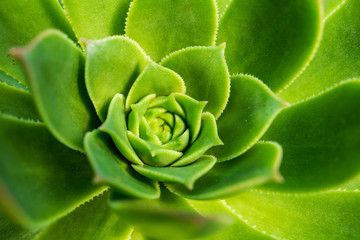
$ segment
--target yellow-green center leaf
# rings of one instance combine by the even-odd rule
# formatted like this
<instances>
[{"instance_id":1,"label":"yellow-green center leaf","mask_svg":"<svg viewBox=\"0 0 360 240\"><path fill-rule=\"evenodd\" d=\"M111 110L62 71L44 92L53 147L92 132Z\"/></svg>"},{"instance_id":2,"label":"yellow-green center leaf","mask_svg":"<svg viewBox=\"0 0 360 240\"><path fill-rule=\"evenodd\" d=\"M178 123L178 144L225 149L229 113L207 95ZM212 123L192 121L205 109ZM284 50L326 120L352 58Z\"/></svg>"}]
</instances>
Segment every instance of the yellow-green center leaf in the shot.
<instances>
[{"instance_id":1,"label":"yellow-green center leaf","mask_svg":"<svg viewBox=\"0 0 360 240\"><path fill-rule=\"evenodd\" d=\"M86 153L91 164L95 171L95 182L110 185L125 196L132 197L150 199L154 199L158 198L160 194L159 190L158 183L146 178L134 171L128 161L121 156L117 151L110 138L104 133L98 130L93 130L95 131L86 134L85 139L85 145Z\"/></svg>"}]
</instances>

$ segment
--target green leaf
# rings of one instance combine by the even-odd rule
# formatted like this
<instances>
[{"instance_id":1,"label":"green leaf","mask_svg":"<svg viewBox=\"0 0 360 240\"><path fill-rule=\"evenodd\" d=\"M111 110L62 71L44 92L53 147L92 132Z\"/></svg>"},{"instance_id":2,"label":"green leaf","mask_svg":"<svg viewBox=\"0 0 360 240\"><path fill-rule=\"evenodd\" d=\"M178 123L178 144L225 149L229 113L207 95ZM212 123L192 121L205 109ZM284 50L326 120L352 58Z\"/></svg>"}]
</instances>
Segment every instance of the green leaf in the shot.
<instances>
[{"instance_id":1,"label":"green leaf","mask_svg":"<svg viewBox=\"0 0 360 240\"><path fill-rule=\"evenodd\" d=\"M22 62L29 76L31 91L41 117L53 135L61 142L71 148L78 150L83 150L83 138L86 132L96 127L99 122L85 88L85 83L83 78L84 72L84 57L82 53L66 36L59 32L54 30L48 30L39 35L30 45L24 48L14 49L13 54L17 56Z\"/></svg>"},{"instance_id":2,"label":"green leaf","mask_svg":"<svg viewBox=\"0 0 360 240\"><path fill-rule=\"evenodd\" d=\"M145 54L138 44L128 38L120 36L118 36L96 41L90 40L85 40L87 56L86 57L86 64L85 75L86 87L90 97L101 120L105 119L110 102L116 93L120 93L126 96L135 80L143 70L148 60ZM103 4L104 1L96 2ZM78 2L70 1L75 3Z\"/></svg>"},{"instance_id":3,"label":"green leaf","mask_svg":"<svg viewBox=\"0 0 360 240\"><path fill-rule=\"evenodd\" d=\"M221 116L217 121L218 130L220 138L224 143L224 145L214 147L209 150L208 154L216 156L219 162L220 162L232 159L244 153L256 143L266 131L273 120L285 105L284 102L273 94L270 89L259 80L253 77L245 75L239 75L231 78L231 94L226 108Z\"/></svg>"},{"instance_id":4,"label":"green leaf","mask_svg":"<svg viewBox=\"0 0 360 240\"><path fill-rule=\"evenodd\" d=\"M198 159L211 147L223 144L217 133L216 121L213 115L209 113L203 113L201 117L202 122L201 123L201 129L198 137L189 147L184 153L184 155L177 161L170 166L178 167L190 164Z\"/></svg>"},{"instance_id":5,"label":"green leaf","mask_svg":"<svg viewBox=\"0 0 360 240\"><path fill-rule=\"evenodd\" d=\"M9 74L26 86L26 78L25 73L19 63L13 58L8 56L9 48L16 46L21 46L28 43L35 36L46 29L53 28L57 28L64 32L74 40L76 39L73 33L70 25L67 21L64 13L56 0L25 0L23 1L1 0L0 17L0 27L1 31L0 38L0 69Z\"/></svg>"},{"instance_id":6,"label":"green leaf","mask_svg":"<svg viewBox=\"0 0 360 240\"><path fill-rule=\"evenodd\" d=\"M85 155L67 148L52 137L43 124L27 121L19 120L14 118L0 115L0 150L1 154L0 169L0 202L11 215L22 224L29 227L39 227L47 224L66 214L80 204L103 190L103 188L95 187L91 184L92 171L86 159Z\"/></svg>"},{"instance_id":7,"label":"green leaf","mask_svg":"<svg viewBox=\"0 0 360 240\"><path fill-rule=\"evenodd\" d=\"M138 42L141 45L154 61L158 62L164 57L174 51L190 46L212 46L215 40L217 25L217 18L215 1L211 0L192 1L192 0L173 1L161 0L134 0L131 5L126 24L126 35Z\"/></svg>"},{"instance_id":8,"label":"green leaf","mask_svg":"<svg viewBox=\"0 0 360 240\"><path fill-rule=\"evenodd\" d=\"M284 184L265 186L268 188L281 191L292 192L321 190L335 187L351 180L360 175L360 111L360 81L349 81L343 83L329 91L323 94L302 103L294 105L282 111L275 120L265 135L264 139L277 141L284 147L284 157L280 170L285 180Z\"/></svg>"},{"instance_id":9,"label":"green leaf","mask_svg":"<svg viewBox=\"0 0 360 240\"><path fill-rule=\"evenodd\" d=\"M10 240L33 240L36 235L38 231L36 230L30 230L23 228L17 224L7 217L4 213L0 211L0 235L3 239Z\"/></svg>"},{"instance_id":10,"label":"green leaf","mask_svg":"<svg viewBox=\"0 0 360 240\"><path fill-rule=\"evenodd\" d=\"M226 42L227 49L225 54L230 73L242 73L251 74L261 79L274 91L278 91L298 74L303 67L309 60L315 48L320 37L322 17L321 10L321 1L317 0L294 0L290 1L286 0L269 1L255 0L233 0L230 4L219 25L217 44Z\"/></svg>"},{"instance_id":11,"label":"green leaf","mask_svg":"<svg viewBox=\"0 0 360 240\"><path fill-rule=\"evenodd\" d=\"M171 70L161 66L149 60L143 71L135 81L130 90L126 99L126 109L129 110L131 105L137 102L142 98L150 94L155 94L158 96L165 96L169 95L174 92L183 93L185 92L185 85L181 77L176 73Z\"/></svg>"},{"instance_id":12,"label":"green leaf","mask_svg":"<svg viewBox=\"0 0 360 240\"><path fill-rule=\"evenodd\" d=\"M107 239L128 240L132 231L132 227L124 223L120 217L108 206L108 194L104 193L103 195L95 197L88 202L80 206L68 215L47 227L40 233L36 240L47 240L51 239L64 240L78 240L101 239Z\"/></svg>"},{"instance_id":13,"label":"green leaf","mask_svg":"<svg viewBox=\"0 0 360 240\"><path fill-rule=\"evenodd\" d=\"M0 112L16 116L16 117L35 120L39 120L40 118L38 114L31 95L30 93L24 91L8 85L4 83L0 82Z\"/></svg>"},{"instance_id":14,"label":"green leaf","mask_svg":"<svg viewBox=\"0 0 360 240\"><path fill-rule=\"evenodd\" d=\"M124 34L126 16L131 0L107 0L103 1L91 0L79 0L75 1L69 0L61 0L68 18L78 38L98 39L113 35L117 35Z\"/></svg>"},{"instance_id":15,"label":"green leaf","mask_svg":"<svg viewBox=\"0 0 360 240\"><path fill-rule=\"evenodd\" d=\"M171 164L178 159L183 155L181 152L171 150L162 148L162 147L140 138L134 134L132 132L128 131L128 136L129 140L135 151L143 162L148 165L162 167L167 166Z\"/></svg>"},{"instance_id":16,"label":"green leaf","mask_svg":"<svg viewBox=\"0 0 360 240\"><path fill-rule=\"evenodd\" d=\"M190 190L179 184L168 183L166 186L175 193L183 197L193 199L214 199L236 194L239 192L251 187L265 183L269 181L280 181L282 176L278 173L282 155L282 147L276 143L270 142L265 143L258 143L252 148L244 154L230 161L216 164L211 170L211 171L197 181L194 186L194 189Z\"/></svg>"},{"instance_id":17,"label":"green leaf","mask_svg":"<svg viewBox=\"0 0 360 240\"><path fill-rule=\"evenodd\" d=\"M184 111L185 115L184 117L186 121L186 124L189 130L190 130L191 142L192 143L196 140L199 134L201 126L201 119L203 110L206 104L206 102L200 102L184 94L174 94L176 100ZM181 126L180 129L182 129Z\"/></svg>"},{"instance_id":18,"label":"green leaf","mask_svg":"<svg viewBox=\"0 0 360 240\"><path fill-rule=\"evenodd\" d=\"M132 165L135 170L141 174L151 179L157 180L163 182L172 182L184 184L187 188L192 189L194 184L197 179L201 177L205 174L213 167L217 160L212 156L202 156L201 158L192 164L180 167L154 167L145 165L141 166L136 165Z\"/></svg>"},{"instance_id":19,"label":"green leaf","mask_svg":"<svg viewBox=\"0 0 360 240\"><path fill-rule=\"evenodd\" d=\"M128 139L127 134L126 113L124 107L124 96L120 94L116 94L110 104L108 115L106 120L99 129L109 134L114 142L118 149L127 160L133 163L142 165L142 162L137 155L131 145Z\"/></svg>"},{"instance_id":20,"label":"green leaf","mask_svg":"<svg viewBox=\"0 0 360 240\"><path fill-rule=\"evenodd\" d=\"M200 213L205 216L217 214L227 214L227 216L231 218L234 223L230 226L224 229L204 238L201 238L201 240L224 240L222 239L231 240L237 240L241 239L248 240L274 240L274 236L269 236L264 233L259 231L255 228L247 223L246 219L241 218L240 216L236 214L229 207L224 200L210 200L204 201L188 200L193 207Z\"/></svg>"},{"instance_id":21,"label":"green leaf","mask_svg":"<svg viewBox=\"0 0 360 240\"><path fill-rule=\"evenodd\" d=\"M226 204L241 218L247 221L248 224L258 230L272 236L277 239L292 239L296 240L311 239L327 240L330 239L347 239L351 240L360 238L360 231L358 226L360 215L359 196L360 198L360 192L331 192L319 194L306 194L302 195L292 194L274 194L270 192L248 192L231 199L226 200Z\"/></svg>"},{"instance_id":22,"label":"green leaf","mask_svg":"<svg viewBox=\"0 0 360 240\"><path fill-rule=\"evenodd\" d=\"M216 0L218 13L219 14L219 18L220 20L227 9L232 0Z\"/></svg>"},{"instance_id":23,"label":"green leaf","mask_svg":"<svg viewBox=\"0 0 360 240\"><path fill-rule=\"evenodd\" d=\"M125 222L133 225L135 229L147 236L157 239L187 239L207 235L229 224L228 218L221 217L204 217L195 212L193 208L186 202L182 199L175 196L164 189L162 189L161 199L156 201L142 200L135 200L117 199L115 198L110 201L110 205L122 218Z\"/></svg>"},{"instance_id":24,"label":"green leaf","mask_svg":"<svg viewBox=\"0 0 360 240\"><path fill-rule=\"evenodd\" d=\"M324 14L325 18L329 16L334 11L336 11L337 7L340 6L346 2L343 0L325 0L323 1L324 7Z\"/></svg>"},{"instance_id":25,"label":"green leaf","mask_svg":"<svg viewBox=\"0 0 360 240\"><path fill-rule=\"evenodd\" d=\"M186 94L199 101L208 101L204 111L208 111L218 118L225 107L229 96L230 84L230 80L224 55L225 44L217 47L191 47L173 53L162 60L161 65L169 68L178 73L184 80L187 90Z\"/></svg>"},{"instance_id":26,"label":"green leaf","mask_svg":"<svg viewBox=\"0 0 360 240\"><path fill-rule=\"evenodd\" d=\"M16 88L24 91L29 92L29 89L18 81L13 78L6 73L0 70L0 82Z\"/></svg>"},{"instance_id":27,"label":"green leaf","mask_svg":"<svg viewBox=\"0 0 360 240\"><path fill-rule=\"evenodd\" d=\"M130 162L125 159L118 153L116 148L106 134L98 130L94 130L94 131L87 133L84 141L86 153L91 164L95 172L95 182L112 186L117 191L126 196L133 197L150 199L154 199L158 198L160 194L157 182L152 181L139 174L131 168Z\"/></svg>"},{"instance_id":28,"label":"green leaf","mask_svg":"<svg viewBox=\"0 0 360 240\"><path fill-rule=\"evenodd\" d=\"M149 106L150 102L154 100L156 96L155 94L152 94L145 97L138 102L131 105L131 109L127 119L128 130L132 132L134 134L138 136L139 136L140 123L146 112Z\"/></svg>"},{"instance_id":29,"label":"green leaf","mask_svg":"<svg viewBox=\"0 0 360 240\"><path fill-rule=\"evenodd\" d=\"M326 20L324 32L320 47L309 65L284 91L280 93L281 97L292 103L297 102L312 96L317 95L342 80L360 77L360 37L360 19L357 15L360 8L360 2L356 0L348 0L343 2L338 10Z\"/></svg>"}]
</instances>

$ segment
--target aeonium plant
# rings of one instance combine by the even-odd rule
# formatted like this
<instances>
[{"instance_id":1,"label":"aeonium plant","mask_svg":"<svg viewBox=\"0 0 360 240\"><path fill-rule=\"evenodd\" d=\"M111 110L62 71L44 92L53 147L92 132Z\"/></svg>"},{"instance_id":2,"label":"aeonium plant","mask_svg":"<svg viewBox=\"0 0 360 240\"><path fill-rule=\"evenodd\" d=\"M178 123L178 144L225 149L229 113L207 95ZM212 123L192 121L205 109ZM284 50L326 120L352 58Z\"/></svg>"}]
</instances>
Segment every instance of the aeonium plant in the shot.
<instances>
[{"instance_id":1,"label":"aeonium plant","mask_svg":"<svg viewBox=\"0 0 360 240\"><path fill-rule=\"evenodd\" d=\"M4 211L0 216L0 236L6 239L184 239L192 238L219 239L357 239L360 235L357 224L360 217L358 192L360 129L360 82L354 78L359 77L360 21L355 16L360 6L358 1L324 1L302 0L287 1L221 0L184 1L154 0L75 1L29 0L25 2L6 0L0 7L1 46L0 107L0 201Z\"/></svg>"}]
</instances>

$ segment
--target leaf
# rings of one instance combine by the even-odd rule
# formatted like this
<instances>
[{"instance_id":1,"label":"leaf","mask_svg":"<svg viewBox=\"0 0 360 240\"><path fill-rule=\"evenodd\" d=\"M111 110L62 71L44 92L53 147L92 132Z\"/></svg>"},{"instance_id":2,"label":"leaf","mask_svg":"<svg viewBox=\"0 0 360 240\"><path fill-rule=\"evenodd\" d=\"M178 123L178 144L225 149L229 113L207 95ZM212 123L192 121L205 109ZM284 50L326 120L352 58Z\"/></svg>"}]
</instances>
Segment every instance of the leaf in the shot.
<instances>
[{"instance_id":1,"label":"leaf","mask_svg":"<svg viewBox=\"0 0 360 240\"><path fill-rule=\"evenodd\" d=\"M231 94L226 108L223 113L217 121L218 130L220 138L224 143L224 145L214 147L209 150L207 154L216 156L219 162L220 162L232 159L244 153L256 143L266 131L276 116L285 106L285 102L284 102L273 94L261 81L251 76L243 75L239 75L231 78Z\"/></svg>"},{"instance_id":2,"label":"leaf","mask_svg":"<svg viewBox=\"0 0 360 240\"><path fill-rule=\"evenodd\" d=\"M128 38L120 36L117 36L96 41L92 40L84 40L85 42L87 55L86 56L85 79L87 89L90 97L101 120L104 121L107 113L110 102L116 93L120 93L126 96L135 80L143 70L148 60L145 54L138 44ZM96 2L103 4L104 1Z\"/></svg>"},{"instance_id":3,"label":"leaf","mask_svg":"<svg viewBox=\"0 0 360 240\"><path fill-rule=\"evenodd\" d=\"M336 11L336 8L340 5L344 4L345 1L343 0L325 0L323 1L324 7L324 11L325 15L324 13L325 18L329 16L333 11Z\"/></svg>"},{"instance_id":4,"label":"leaf","mask_svg":"<svg viewBox=\"0 0 360 240\"><path fill-rule=\"evenodd\" d=\"M227 47L225 54L230 73L232 74L241 73L251 74L261 79L275 92L279 90L297 75L308 61L316 47L321 34L321 24L322 20L321 11L321 1L307 0L295 0L291 1L285 0L270 1L252 0L233 0L230 4L219 25L217 44L225 42Z\"/></svg>"},{"instance_id":5,"label":"leaf","mask_svg":"<svg viewBox=\"0 0 360 240\"><path fill-rule=\"evenodd\" d=\"M149 237L157 239L187 239L207 235L220 229L229 224L229 220L225 216L209 217L204 217L194 211L192 207L184 200L175 196L164 189L162 189L162 194L161 199L156 201L152 200L133 200L119 199L115 197L110 201L110 205L122 218L125 222L134 226L136 230Z\"/></svg>"},{"instance_id":6,"label":"leaf","mask_svg":"<svg viewBox=\"0 0 360 240\"><path fill-rule=\"evenodd\" d=\"M20 120L10 117L4 115L0 115L0 150L1 154L0 169L0 201L6 211L10 213L17 221L28 227L41 227L61 217L83 202L102 191L104 188L94 187L91 183L91 169L84 155L80 153L67 148L54 139L42 123L38 123Z\"/></svg>"},{"instance_id":7,"label":"leaf","mask_svg":"<svg viewBox=\"0 0 360 240\"><path fill-rule=\"evenodd\" d=\"M3 83L4 83L10 86L26 92L29 92L29 89L18 81L13 78L6 73L0 70L0 82Z\"/></svg>"},{"instance_id":8,"label":"leaf","mask_svg":"<svg viewBox=\"0 0 360 240\"><path fill-rule=\"evenodd\" d=\"M255 228L247 223L246 219L242 219L239 215L235 214L228 206L224 200L211 200L203 201L189 200L190 204L200 213L205 216L217 214L226 214L234 223L234 224L205 238L199 238L202 240L220 240L224 239L229 240L237 240L241 239L248 240L274 240L273 236L269 236L259 231Z\"/></svg>"},{"instance_id":9,"label":"leaf","mask_svg":"<svg viewBox=\"0 0 360 240\"><path fill-rule=\"evenodd\" d=\"M174 92L183 93L185 92L185 85L181 77L176 73L171 70L161 66L149 60L143 71L135 81L130 90L126 99L126 110L129 110L131 105L137 102L142 98L150 94L155 94L158 96L165 96L169 95Z\"/></svg>"},{"instance_id":10,"label":"leaf","mask_svg":"<svg viewBox=\"0 0 360 240\"><path fill-rule=\"evenodd\" d=\"M127 134L127 129L126 114L124 105L125 99L124 101L124 96L120 94L116 94L110 104L108 115L107 119L99 129L109 134L115 144L117 148L126 159L131 162L142 165L142 162L137 155L131 145L128 139Z\"/></svg>"},{"instance_id":11,"label":"leaf","mask_svg":"<svg viewBox=\"0 0 360 240\"><path fill-rule=\"evenodd\" d=\"M13 58L8 56L9 48L16 46L21 46L28 43L35 36L46 29L53 28L57 28L64 32L74 40L76 39L73 33L70 25L67 21L64 13L56 0L25 0L23 1L1 0L0 17L0 27L1 31L0 38L0 69L9 74L24 85L27 85L25 74L20 64Z\"/></svg>"},{"instance_id":12,"label":"leaf","mask_svg":"<svg viewBox=\"0 0 360 240\"><path fill-rule=\"evenodd\" d=\"M312 96L317 95L342 80L360 77L360 48L360 19L357 17L360 6L360 2L355 0L348 0L343 2L338 10L326 20L324 32L321 44L314 58L306 69L285 89L280 94L281 97L292 103L294 103Z\"/></svg>"},{"instance_id":13,"label":"leaf","mask_svg":"<svg viewBox=\"0 0 360 240\"><path fill-rule=\"evenodd\" d=\"M218 13L219 15L219 21L221 18L224 14L232 0L216 0Z\"/></svg>"},{"instance_id":14,"label":"leaf","mask_svg":"<svg viewBox=\"0 0 360 240\"><path fill-rule=\"evenodd\" d=\"M80 206L68 215L56 222L46 227L38 236L35 240L46 240L50 239L65 240L78 240L101 239L107 239L128 240L132 231L132 227L123 223L120 218L108 205L108 195L106 191L103 195L95 197L89 201Z\"/></svg>"},{"instance_id":15,"label":"leaf","mask_svg":"<svg viewBox=\"0 0 360 240\"><path fill-rule=\"evenodd\" d=\"M141 174L151 179L163 182L174 182L184 184L187 188L192 189L194 182L205 174L213 167L217 160L212 156L208 156L204 155L194 163L185 166L177 167L154 167L145 165L139 166L134 164L132 165L135 170Z\"/></svg>"},{"instance_id":16,"label":"leaf","mask_svg":"<svg viewBox=\"0 0 360 240\"><path fill-rule=\"evenodd\" d=\"M129 11L125 29L126 35L138 42L156 63L164 57L174 51L190 46L210 46L214 45L217 26L217 19L215 2L211 0L194 1L188 0L177 1L157 0L133 0Z\"/></svg>"},{"instance_id":17,"label":"leaf","mask_svg":"<svg viewBox=\"0 0 360 240\"><path fill-rule=\"evenodd\" d=\"M142 176L132 169L130 163L119 154L109 138L106 134L98 130L94 130L94 131L87 133L84 140L85 148L87 156L95 172L95 182L112 186L115 191L120 191L121 194L125 196L139 198L154 199L158 198L160 194L157 182L152 181Z\"/></svg>"},{"instance_id":18,"label":"leaf","mask_svg":"<svg viewBox=\"0 0 360 240\"><path fill-rule=\"evenodd\" d=\"M3 239L12 240L32 240L37 233L37 230L31 230L25 229L20 226L7 217L5 214L0 211L0 235Z\"/></svg>"},{"instance_id":19,"label":"leaf","mask_svg":"<svg viewBox=\"0 0 360 240\"><path fill-rule=\"evenodd\" d=\"M360 235L358 224L360 216L359 198L360 196L359 192L331 192L319 194L306 194L302 195L292 194L274 194L267 192L248 192L226 201L227 205L241 218L247 221L249 225L254 226L257 230L273 236L277 239L291 239L298 240L315 238L320 240L337 239L358 239Z\"/></svg>"},{"instance_id":20,"label":"leaf","mask_svg":"<svg viewBox=\"0 0 360 240\"><path fill-rule=\"evenodd\" d=\"M278 171L282 156L282 147L276 143L270 142L266 143L258 143L252 148L244 154L230 161L216 164L211 170L211 171L198 180L194 185L194 189L190 190L179 184L167 183L166 186L173 192L183 197L193 199L211 199L222 198L226 196L233 195L248 188L265 183L269 181L280 181L281 177Z\"/></svg>"},{"instance_id":21,"label":"leaf","mask_svg":"<svg viewBox=\"0 0 360 240\"><path fill-rule=\"evenodd\" d=\"M91 0L79 0L75 1L67 0L62 0L63 5L68 18L78 38L97 39L103 38L114 35L120 35L125 33L124 30L126 16L131 0L107 0L103 1Z\"/></svg>"},{"instance_id":22,"label":"leaf","mask_svg":"<svg viewBox=\"0 0 360 240\"><path fill-rule=\"evenodd\" d=\"M171 69L179 74L184 80L187 90L186 94L199 101L208 101L204 111L208 111L218 118L225 107L229 96L230 84L230 80L224 55L225 44L215 47L192 47L181 50L171 54L161 61L161 65Z\"/></svg>"},{"instance_id":23,"label":"leaf","mask_svg":"<svg viewBox=\"0 0 360 240\"><path fill-rule=\"evenodd\" d=\"M285 180L283 184L266 186L266 188L281 191L292 192L322 190L336 187L353 179L360 175L359 171L360 167L360 111L360 80L345 82L324 93L305 102L294 105L282 111L275 120L265 135L263 139L277 141L284 147L284 155L282 164L280 170Z\"/></svg>"},{"instance_id":24,"label":"leaf","mask_svg":"<svg viewBox=\"0 0 360 240\"><path fill-rule=\"evenodd\" d=\"M203 113L201 116L201 127L199 135L197 138L189 147L184 153L182 157L170 166L177 167L187 165L194 162L198 159L211 147L223 144L217 133L216 121L213 115L209 113Z\"/></svg>"},{"instance_id":25,"label":"leaf","mask_svg":"<svg viewBox=\"0 0 360 240\"><path fill-rule=\"evenodd\" d=\"M39 120L40 118L38 114L31 95L27 92L8 85L4 83L0 82L0 112L16 116L22 118L35 120Z\"/></svg>"},{"instance_id":26,"label":"leaf","mask_svg":"<svg viewBox=\"0 0 360 240\"><path fill-rule=\"evenodd\" d=\"M83 138L86 132L98 126L99 122L85 88L85 83L83 77L84 69L84 57L81 51L65 36L61 33L55 30L47 30L33 40L31 44L24 48L14 49L13 54L17 56L22 62L29 76L31 90L38 110L41 117L53 135L61 142L67 146L76 150L83 150Z\"/></svg>"}]
</instances>

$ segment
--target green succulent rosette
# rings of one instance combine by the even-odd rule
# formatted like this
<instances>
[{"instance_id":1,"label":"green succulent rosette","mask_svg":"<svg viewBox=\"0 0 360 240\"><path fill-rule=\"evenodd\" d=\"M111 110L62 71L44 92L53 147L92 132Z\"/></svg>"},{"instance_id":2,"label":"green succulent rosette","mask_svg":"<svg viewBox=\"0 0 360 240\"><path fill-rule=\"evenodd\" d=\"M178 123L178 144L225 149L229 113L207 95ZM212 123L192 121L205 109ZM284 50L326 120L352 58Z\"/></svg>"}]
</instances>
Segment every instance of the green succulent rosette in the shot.
<instances>
[{"instance_id":1,"label":"green succulent rosette","mask_svg":"<svg viewBox=\"0 0 360 240\"><path fill-rule=\"evenodd\" d=\"M293 0L260 1L254 0L122 0L106 1L84 0L36 0L16 1L4 0L0 8L0 167L0 236L5 239L259 239L357 239L360 235L357 224L359 219L360 119L359 47L360 21L355 17L360 6L357 0L334 1Z\"/></svg>"}]
</instances>

